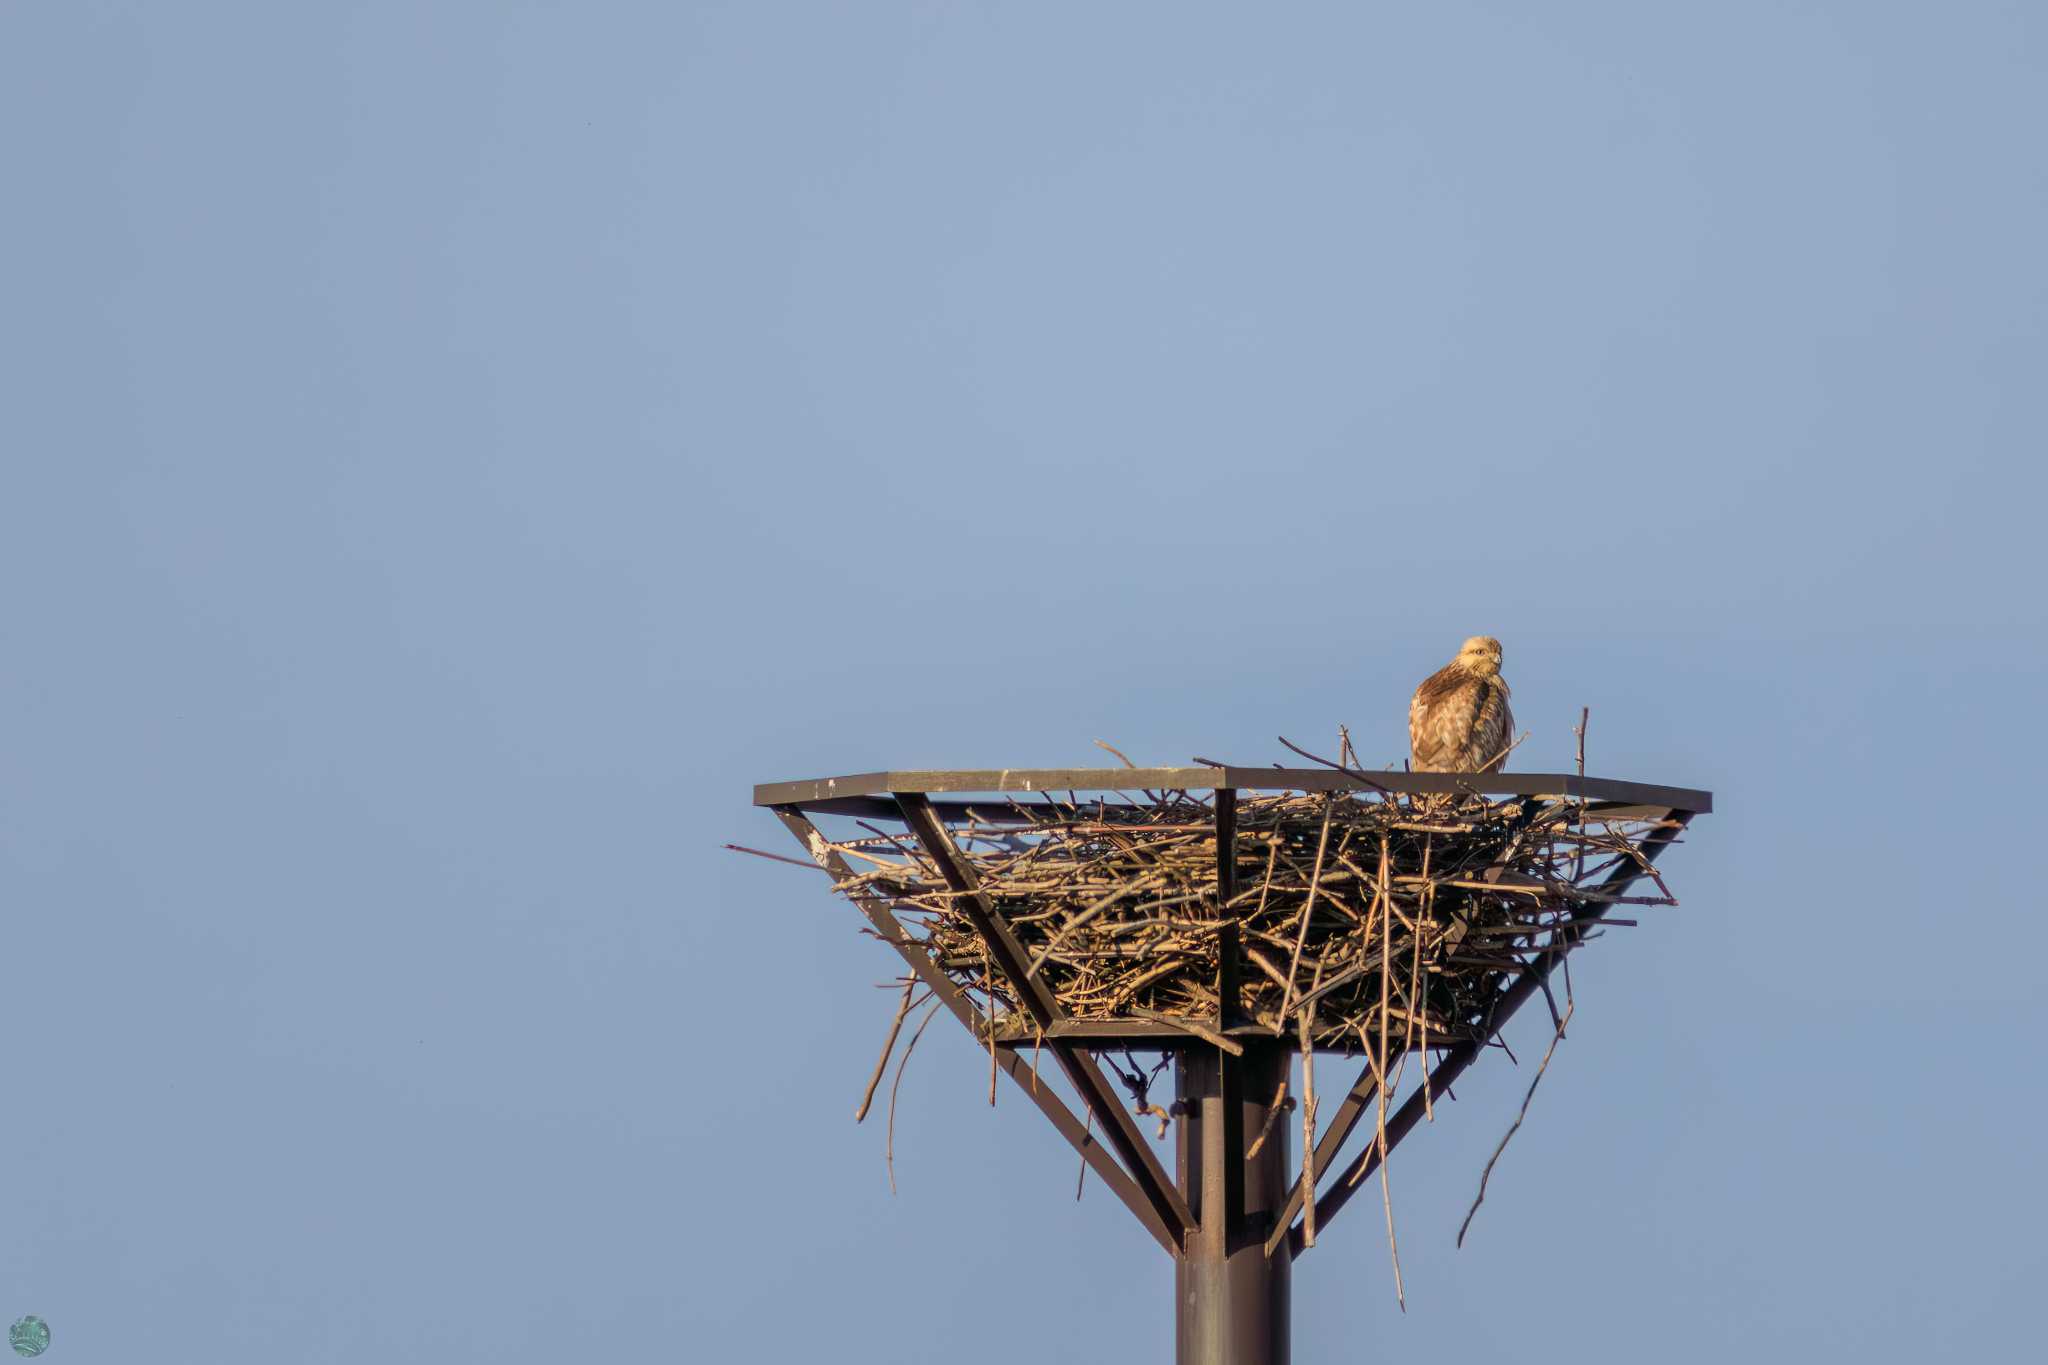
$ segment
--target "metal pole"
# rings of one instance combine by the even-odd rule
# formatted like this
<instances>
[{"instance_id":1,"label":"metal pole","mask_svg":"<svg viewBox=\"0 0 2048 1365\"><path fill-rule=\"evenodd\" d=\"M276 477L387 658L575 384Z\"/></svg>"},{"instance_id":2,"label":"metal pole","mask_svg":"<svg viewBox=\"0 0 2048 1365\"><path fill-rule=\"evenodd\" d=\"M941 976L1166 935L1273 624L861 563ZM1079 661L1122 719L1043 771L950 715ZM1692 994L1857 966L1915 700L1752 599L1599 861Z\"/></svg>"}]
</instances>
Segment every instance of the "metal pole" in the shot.
<instances>
[{"instance_id":1,"label":"metal pole","mask_svg":"<svg viewBox=\"0 0 2048 1365\"><path fill-rule=\"evenodd\" d=\"M1291 1254L1284 1238L1270 1257L1264 1247L1290 1186L1288 1122L1277 1117L1256 1158L1246 1162L1243 1152L1263 1129L1270 1103L1289 1064L1289 1054L1276 1044L1246 1040L1242 1058L1209 1048L1188 1048L1178 1053L1177 1157L1179 1186L1198 1220L1176 1265L1176 1365L1288 1365Z\"/></svg>"}]
</instances>

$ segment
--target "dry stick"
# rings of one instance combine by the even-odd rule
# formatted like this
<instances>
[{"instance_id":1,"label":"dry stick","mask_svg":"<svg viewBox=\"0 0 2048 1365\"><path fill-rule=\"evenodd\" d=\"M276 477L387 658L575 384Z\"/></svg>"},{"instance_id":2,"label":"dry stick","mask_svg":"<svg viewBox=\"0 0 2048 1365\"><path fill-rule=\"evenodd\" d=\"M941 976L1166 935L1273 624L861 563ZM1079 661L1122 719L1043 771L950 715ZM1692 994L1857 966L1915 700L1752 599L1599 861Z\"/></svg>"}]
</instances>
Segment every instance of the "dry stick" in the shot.
<instances>
[{"instance_id":1,"label":"dry stick","mask_svg":"<svg viewBox=\"0 0 2048 1365\"><path fill-rule=\"evenodd\" d=\"M996 1001L993 985L994 978L986 941L984 940L982 952L984 979L991 984L987 994L988 1004L989 1064L988 1087L988 1105L995 1108L997 1101L998 1051L996 1041Z\"/></svg>"},{"instance_id":2,"label":"dry stick","mask_svg":"<svg viewBox=\"0 0 2048 1365\"><path fill-rule=\"evenodd\" d=\"M1209 1043L1234 1056L1243 1056L1243 1045L1219 1031L1204 1024L1196 1019L1172 1015L1133 1005L1128 1008L1128 1012L1138 1018L1165 1024Z\"/></svg>"},{"instance_id":3,"label":"dry stick","mask_svg":"<svg viewBox=\"0 0 2048 1365\"><path fill-rule=\"evenodd\" d=\"M1420 1062L1423 1074L1423 1091L1426 1119L1433 1123L1433 1108L1430 1096L1428 1000L1424 994L1423 955L1423 936L1419 928L1414 936L1415 946L1414 964L1412 969L1413 997L1421 1006L1421 1037ZM1418 908L1418 919L1424 922L1433 922L1434 886L1428 881L1434 835L1426 835L1422 865L1423 885L1423 903Z\"/></svg>"},{"instance_id":4,"label":"dry stick","mask_svg":"<svg viewBox=\"0 0 2048 1365\"><path fill-rule=\"evenodd\" d=\"M816 863L776 854L731 843L727 843L722 846L727 850L740 852L813 870L823 871L830 872Z\"/></svg>"},{"instance_id":5,"label":"dry stick","mask_svg":"<svg viewBox=\"0 0 2048 1365\"><path fill-rule=\"evenodd\" d=\"M1415 1003L1413 980L1398 1012L1404 1023L1403 1051L1393 1065L1388 1087L1390 1091L1398 1089L1413 1048L1415 1025ZM1391 975L1390 961L1382 960L1382 988L1380 1007L1384 1015L1397 1009L1392 1002L1394 981ZM1422 912L1419 895L1417 905L1418 921L1399 914L1396 901L1390 892L1389 908L1402 928L1407 929L1419 942L1423 931L1418 919ZM1394 947L1390 941L1384 944L1382 959L1389 959ZM1397 885L1404 879L1394 878Z\"/></svg>"},{"instance_id":6,"label":"dry stick","mask_svg":"<svg viewBox=\"0 0 2048 1365\"><path fill-rule=\"evenodd\" d=\"M1157 885L1166 879L1164 874L1156 874L1124 884L1071 917L1037 954L1027 968L1026 977L1035 976L1046 960L1064 941L1068 935L1120 900Z\"/></svg>"},{"instance_id":7,"label":"dry stick","mask_svg":"<svg viewBox=\"0 0 2048 1365\"><path fill-rule=\"evenodd\" d=\"M1129 768L1134 769L1138 766L1120 750L1104 741L1097 739L1094 744L1117 757Z\"/></svg>"},{"instance_id":8,"label":"dry stick","mask_svg":"<svg viewBox=\"0 0 2048 1365\"><path fill-rule=\"evenodd\" d=\"M1260 890L1258 905L1251 918L1257 920L1263 916L1270 891L1281 839L1276 833L1269 843L1269 859Z\"/></svg>"},{"instance_id":9,"label":"dry stick","mask_svg":"<svg viewBox=\"0 0 2048 1365\"><path fill-rule=\"evenodd\" d=\"M1319 886L1328 839L1331 818L1335 802L1335 793L1326 796L1316 859L1307 898L1302 913L1300 929L1296 938L1287 974L1288 984L1282 1003L1280 1013L1283 1019L1291 1007L1301 954L1308 930Z\"/></svg>"},{"instance_id":10,"label":"dry stick","mask_svg":"<svg viewBox=\"0 0 2048 1365\"><path fill-rule=\"evenodd\" d=\"M1582 935L1573 933L1567 928L1552 937L1563 944L1558 960L1565 965L1567 988L1567 1005L1565 1013L1561 1016L1546 977L1541 979L1546 1002L1553 1021L1555 1033L1552 1044L1553 1051L1556 1039L1563 1036L1564 1022L1573 1006L1570 993L1568 957L1570 950L1584 940ZM1581 836L1576 843L1571 883L1580 900L1593 899L1578 889L1583 879L1586 846L1583 831L1587 801L1582 790L1577 805L1576 825ZM1582 779L1585 774L1585 741L1589 722L1590 708L1583 705L1580 724L1575 727L1577 772ZM1551 860L1555 861L1555 840L1557 829L1553 826ZM1484 1186L1483 1179L1479 1198L1483 1200ZM1540 1065L1536 1079L1540 1081L1542 1070ZM1469 1212L1465 1223L1469 1224L1471 1216ZM1544 1061L1546 1066L1549 1055L1547 1051ZM1529 1092L1533 1097L1534 1081ZM1617 922L1603 919L1603 923ZM1478 1207L1476 1200L1472 1211ZM1504 1136L1502 1147L1507 1142Z\"/></svg>"},{"instance_id":11,"label":"dry stick","mask_svg":"<svg viewBox=\"0 0 2048 1365\"><path fill-rule=\"evenodd\" d=\"M1361 769L1349 767L1314 754L1294 745L1283 736L1275 736L1280 742L1294 752L1315 762L1358 780L1384 794L1388 794L1387 788Z\"/></svg>"},{"instance_id":12,"label":"dry stick","mask_svg":"<svg viewBox=\"0 0 2048 1365\"><path fill-rule=\"evenodd\" d=\"M1289 1076L1284 1072L1271 1102L1259 1133L1244 1153L1247 1164L1258 1154L1274 1127L1277 1117L1282 1111L1289 1083Z\"/></svg>"},{"instance_id":13,"label":"dry stick","mask_svg":"<svg viewBox=\"0 0 2048 1365\"><path fill-rule=\"evenodd\" d=\"M1099 747L1119 758L1127 768L1134 769L1138 766L1126 755L1120 750L1098 739L1093 742ZM1156 804L1161 801L1161 797L1152 791L1141 788L1150 800Z\"/></svg>"},{"instance_id":14,"label":"dry stick","mask_svg":"<svg viewBox=\"0 0 2048 1365\"><path fill-rule=\"evenodd\" d=\"M1553 992L1546 977L1540 983L1546 1000L1546 1004L1553 1021L1554 1030L1562 1032L1564 1023L1563 1016L1558 1010Z\"/></svg>"},{"instance_id":15,"label":"dry stick","mask_svg":"<svg viewBox=\"0 0 2048 1365\"><path fill-rule=\"evenodd\" d=\"M904 1018L913 1007L912 998L916 980L912 978L905 982L901 998L873 1072L866 1085L855 1115L855 1122L861 1124L869 1111L874 1094L884 1073Z\"/></svg>"},{"instance_id":16,"label":"dry stick","mask_svg":"<svg viewBox=\"0 0 2048 1365\"><path fill-rule=\"evenodd\" d=\"M1316 1234L1315 1213L1316 1180L1315 1161L1315 1124L1317 1101L1314 1083L1314 1053L1312 1039L1312 1022L1315 1006L1311 1005L1298 1016L1297 1021L1304 1077L1302 1114L1303 1142L1301 1183L1302 1188L1304 1248L1314 1247Z\"/></svg>"},{"instance_id":17,"label":"dry stick","mask_svg":"<svg viewBox=\"0 0 2048 1365\"><path fill-rule=\"evenodd\" d=\"M1383 1055L1375 1049L1363 1015L1355 1024L1362 1052L1373 1075L1377 1097L1378 1124L1374 1145L1385 1146L1385 1105L1390 1080L1383 1065ZM1381 921L1383 914L1383 902L1388 893L1385 881L1375 881L1375 894L1369 910L1367 923L1360 941L1360 955L1363 960L1365 944L1370 942L1374 924ZM1353 1184L1364 1173L1362 1169L1353 1178ZM1382 874L1386 870L1383 855Z\"/></svg>"},{"instance_id":18,"label":"dry stick","mask_svg":"<svg viewBox=\"0 0 2048 1365\"><path fill-rule=\"evenodd\" d=\"M1530 737L1531 732L1525 731L1521 736L1515 739L1481 765L1478 771L1482 773L1498 771L1505 758Z\"/></svg>"},{"instance_id":19,"label":"dry stick","mask_svg":"<svg viewBox=\"0 0 2048 1365\"><path fill-rule=\"evenodd\" d=\"M894 847L908 859L914 856L912 850L904 840L878 828L866 820L857 820L859 825Z\"/></svg>"},{"instance_id":20,"label":"dry stick","mask_svg":"<svg viewBox=\"0 0 2048 1365\"><path fill-rule=\"evenodd\" d=\"M940 1002L934 1001L931 1008L926 1014L913 1034L900 1059L892 1085L888 1114L887 1137L885 1145L885 1159L892 1196L897 1193L893 1167L893 1137L897 1098L905 1068L912 1053L925 1028L939 1010Z\"/></svg>"},{"instance_id":21,"label":"dry stick","mask_svg":"<svg viewBox=\"0 0 2048 1365\"><path fill-rule=\"evenodd\" d=\"M1081 1199L1088 1167L1088 1163L1084 1153L1080 1166L1077 1182L1075 1198L1076 1202ZM1092 1130L1093 1106L1084 1106L1087 1110L1084 1126L1084 1143L1088 1141Z\"/></svg>"},{"instance_id":22,"label":"dry stick","mask_svg":"<svg viewBox=\"0 0 2048 1365\"><path fill-rule=\"evenodd\" d=\"M1405 1314L1405 1297L1399 1260L1388 1171L1389 1148L1385 1124L1385 1117L1388 1086L1381 1084L1378 1093L1378 1141L1380 1145L1380 1169L1387 1226L1398 1304ZM1382 934L1379 1051L1379 1075L1385 1078L1388 1041L1386 1002L1390 974L1392 914L1387 912L1381 919ZM1383 885L1387 882L1389 853L1387 836L1381 834L1380 879ZM1385 892L1388 910L1392 908L1392 890Z\"/></svg>"},{"instance_id":23,"label":"dry stick","mask_svg":"<svg viewBox=\"0 0 2048 1365\"><path fill-rule=\"evenodd\" d=\"M1508 1143L1524 1121L1537 1086L1540 1082L1558 1043L1564 1036L1564 1025L1568 1022L1576 1005L1568 1000L1566 1010L1526 1094L1517 1118L1504 1135L1485 1167L1476 1197L1459 1230L1456 1245L1461 1248L1466 1232L1484 1199L1491 1172Z\"/></svg>"},{"instance_id":24,"label":"dry stick","mask_svg":"<svg viewBox=\"0 0 2048 1365\"><path fill-rule=\"evenodd\" d=\"M1381 835L1378 890L1375 905L1385 904L1380 916L1382 936L1379 1034L1377 1048L1374 1052L1377 1087L1377 1129L1376 1140L1380 1147L1383 1166L1388 1148L1385 1124L1387 1098L1391 1085L1387 1070L1387 1019L1385 1007L1389 965L1386 945L1390 937L1392 889L1388 883L1389 865L1389 850L1386 835ZM1371 936L1368 925L1367 940Z\"/></svg>"},{"instance_id":25,"label":"dry stick","mask_svg":"<svg viewBox=\"0 0 2048 1365\"><path fill-rule=\"evenodd\" d=\"M1586 735L1589 724L1590 706L1582 706L1581 721L1576 730L1577 746L1577 770L1580 778L1584 779L1586 767ZM1576 887L1583 877L1585 853L1585 844L1582 839L1577 845L1573 882ZM1579 805L1578 827L1583 831L1586 803L1582 788Z\"/></svg>"}]
</instances>

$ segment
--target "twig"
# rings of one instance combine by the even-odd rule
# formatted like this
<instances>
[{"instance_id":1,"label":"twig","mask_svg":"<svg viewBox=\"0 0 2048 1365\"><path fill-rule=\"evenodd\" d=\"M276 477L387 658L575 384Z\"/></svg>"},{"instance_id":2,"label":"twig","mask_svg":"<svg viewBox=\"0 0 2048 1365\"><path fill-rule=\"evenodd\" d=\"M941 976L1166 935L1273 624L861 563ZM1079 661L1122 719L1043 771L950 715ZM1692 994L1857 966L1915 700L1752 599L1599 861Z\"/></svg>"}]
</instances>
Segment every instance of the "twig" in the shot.
<instances>
[{"instance_id":1,"label":"twig","mask_svg":"<svg viewBox=\"0 0 2048 1365\"><path fill-rule=\"evenodd\" d=\"M1378 1142L1380 1146L1380 1171L1390 1253L1399 1308L1405 1314L1405 1299L1391 1199L1389 1168L1390 1148L1386 1131L1386 1105L1390 1087L1386 1080L1388 1025L1386 1006L1391 955L1392 895L1386 895L1387 911L1381 918L1382 938L1378 1070L1381 1081L1378 1091ZM1389 845L1384 833L1381 837L1380 880L1383 886L1388 878Z\"/></svg>"},{"instance_id":2,"label":"twig","mask_svg":"<svg viewBox=\"0 0 2048 1365\"><path fill-rule=\"evenodd\" d=\"M1590 711L1590 706L1582 706L1581 721L1575 732L1577 744L1577 770L1580 778L1584 779L1586 768L1585 750ZM1574 885L1581 882L1584 874L1585 844L1582 840L1577 846L1573 876ZM1585 821L1586 800L1582 788L1578 805L1577 825L1582 829Z\"/></svg>"},{"instance_id":3,"label":"twig","mask_svg":"<svg viewBox=\"0 0 2048 1365\"><path fill-rule=\"evenodd\" d=\"M1197 1019L1175 1016L1142 1007L1130 1006L1128 1012L1135 1017L1168 1025L1205 1041L1234 1056L1242 1056L1244 1051L1242 1044Z\"/></svg>"},{"instance_id":4,"label":"twig","mask_svg":"<svg viewBox=\"0 0 2048 1365\"><path fill-rule=\"evenodd\" d=\"M940 1002L934 1001L907 1044L898 1065L892 1084L888 1113L887 1136L885 1146L885 1158L892 1196L897 1193L893 1164L893 1142L897 1097L905 1067L924 1030L940 1008Z\"/></svg>"},{"instance_id":5,"label":"twig","mask_svg":"<svg viewBox=\"0 0 2048 1365\"><path fill-rule=\"evenodd\" d=\"M1515 739L1479 766L1478 771L1484 773L1497 771L1507 756L1529 738L1531 732L1525 731L1521 736Z\"/></svg>"},{"instance_id":6,"label":"twig","mask_svg":"<svg viewBox=\"0 0 2048 1365\"><path fill-rule=\"evenodd\" d=\"M1245 1159L1248 1163L1258 1154L1274 1127L1277 1118L1291 1102L1286 1094L1290 1079L1284 1072L1269 1106L1259 1133L1246 1150Z\"/></svg>"},{"instance_id":7,"label":"twig","mask_svg":"<svg viewBox=\"0 0 2048 1365\"><path fill-rule=\"evenodd\" d=\"M1331 818L1335 804L1335 793L1328 793L1326 797L1314 869L1311 876L1308 894L1301 913L1301 921L1287 972L1288 983L1281 1007L1281 1014L1285 1016L1291 1004L1301 956L1311 920L1323 870L1324 856L1327 848Z\"/></svg>"},{"instance_id":8,"label":"twig","mask_svg":"<svg viewBox=\"0 0 2048 1365\"><path fill-rule=\"evenodd\" d=\"M1390 1254L1399 1309L1405 1314L1405 1296L1394 1217L1392 1208L1388 1158L1389 1154L1383 1132L1380 1139L1381 1153L1379 1162Z\"/></svg>"},{"instance_id":9,"label":"twig","mask_svg":"<svg viewBox=\"0 0 2048 1365\"><path fill-rule=\"evenodd\" d=\"M1097 739L1094 744L1117 757L1124 763L1127 768L1135 769L1139 766L1120 750L1104 741Z\"/></svg>"},{"instance_id":10,"label":"twig","mask_svg":"<svg viewBox=\"0 0 2048 1365\"><path fill-rule=\"evenodd\" d=\"M985 940L983 947L983 966L984 980L990 983L987 998L989 1072L988 1077L988 1107L997 1107L998 1050L995 1037L996 1001L993 985L994 974Z\"/></svg>"},{"instance_id":11,"label":"twig","mask_svg":"<svg viewBox=\"0 0 2048 1365\"><path fill-rule=\"evenodd\" d=\"M1320 756L1294 745L1283 736L1277 736L1278 741L1300 756L1354 778L1382 793L1388 793L1388 789L1362 770L1348 767Z\"/></svg>"},{"instance_id":12,"label":"twig","mask_svg":"<svg viewBox=\"0 0 2048 1365\"><path fill-rule=\"evenodd\" d=\"M855 1115L856 1124L863 1122L868 1112L875 1092L884 1073L903 1021L913 1006L912 999L915 983L914 979L905 981L901 998L873 1072L866 1085Z\"/></svg>"},{"instance_id":13,"label":"twig","mask_svg":"<svg viewBox=\"0 0 2048 1365\"><path fill-rule=\"evenodd\" d=\"M722 846L726 849L826 873L830 875L829 870L813 862L797 859L727 842Z\"/></svg>"},{"instance_id":14,"label":"twig","mask_svg":"<svg viewBox=\"0 0 2048 1365\"><path fill-rule=\"evenodd\" d=\"M1077 1181L1075 1197L1077 1203L1081 1199L1088 1167L1088 1163L1084 1153L1081 1161ZM1093 1115L1093 1106L1086 1106L1087 1110L1084 1125L1084 1145L1091 1140Z\"/></svg>"},{"instance_id":15,"label":"twig","mask_svg":"<svg viewBox=\"0 0 2048 1365\"><path fill-rule=\"evenodd\" d=\"M1427 1001L1424 997L1423 956L1423 934L1415 933L1415 960L1411 969L1412 995L1421 1005L1420 1049L1419 1056L1423 1074L1422 1087L1426 1119L1433 1124L1433 1114L1428 1055L1430 1045ZM1434 922L1434 887L1429 878L1429 868L1434 845L1434 834L1425 836L1422 870L1423 882L1421 918L1424 922Z\"/></svg>"},{"instance_id":16,"label":"twig","mask_svg":"<svg viewBox=\"0 0 2048 1365\"><path fill-rule=\"evenodd\" d=\"M1317 1100L1314 1083L1314 1050L1312 1040L1312 1021L1315 1007L1311 1006L1298 1016L1298 1032L1303 1068L1302 1137L1302 1168L1301 1172L1303 1248L1313 1248L1316 1238L1315 1207L1316 1198L1315 1131Z\"/></svg>"},{"instance_id":17,"label":"twig","mask_svg":"<svg viewBox=\"0 0 2048 1365\"><path fill-rule=\"evenodd\" d=\"M1575 1007L1575 1002L1568 1001L1566 1009L1526 1094L1518 1115L1500 1141L1485 1167L1476 1197L1459 1230L1455 1245L1461 1248L1466 1232L1484 1199L1491 1172L1508 1143L1524 1121L1537 1086L1540 1082L1558 1043L1564 1036L1564 1029Z\"/></svg>"},{"instance_id":18,"label":"twig","mask_svg":"<svg viewBox=\"0 0 2048 1365\"><path fill-rule=\"evenodd\" d=\"M1138 766L1120 750L1099 739L1093 742L1099 747L1111 753L1124 763L1126 767L1135 770ZM1145 792L1148 799L1156 803L1161 802L1161 797L1148 789L1139 789Z\"/></svg>"}]
</instances>

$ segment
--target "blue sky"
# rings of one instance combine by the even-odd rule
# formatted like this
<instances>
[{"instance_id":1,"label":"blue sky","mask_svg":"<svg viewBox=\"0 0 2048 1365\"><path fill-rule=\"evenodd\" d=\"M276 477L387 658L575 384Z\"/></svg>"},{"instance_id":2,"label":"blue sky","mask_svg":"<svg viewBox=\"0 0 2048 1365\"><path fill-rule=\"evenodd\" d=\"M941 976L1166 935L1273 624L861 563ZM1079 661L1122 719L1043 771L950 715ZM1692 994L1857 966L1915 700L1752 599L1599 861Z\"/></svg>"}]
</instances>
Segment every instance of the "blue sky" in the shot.
<instances>
[{"instance_id":1,"label":"blue sky","mask_svg":"<svg viewBox=\"0 0 2048 1365\"><path fill-rule=\"evenodd\" d=\"M1296 1269L1298 1361L1417 1351L1595 1362L1947 1358L2033 1350L2044 1199L2034 793L2048 647L2038 572L2048 231L2048 20L2028 4L1358 5L16 4L0 7L0 582L0 855L10 1110L0 1147L0 1318L42 1314L56 1361L119 1361L204 1347L215 1361L786 1359L1169 1359L1170 1265L1100 1192L1074 1205L1072 1155L1013 1095L990 1113L971 1043L935 1026L904 1083L891 1199L877 1129L849 1119L889 1014L891 961L805 873L719 851L783 837L746 799L753 781L893 767L1091 763L1101 737L1148 763L1209 753L1258 764L1349 723L1368 761L1399 760L1408 690L1472 632L1501 637L1530 769L1566 767L1581 705L1595 773L1715 789L1720 807L1667 862L1682 904L1582 956L1575 1022L1461 1252L1452 1237L1528 1076L1495 1061L1393 1161L1410 1311L1396 1312L1376 1212L1348 1214Z\"/></svg>"}]
</instances>

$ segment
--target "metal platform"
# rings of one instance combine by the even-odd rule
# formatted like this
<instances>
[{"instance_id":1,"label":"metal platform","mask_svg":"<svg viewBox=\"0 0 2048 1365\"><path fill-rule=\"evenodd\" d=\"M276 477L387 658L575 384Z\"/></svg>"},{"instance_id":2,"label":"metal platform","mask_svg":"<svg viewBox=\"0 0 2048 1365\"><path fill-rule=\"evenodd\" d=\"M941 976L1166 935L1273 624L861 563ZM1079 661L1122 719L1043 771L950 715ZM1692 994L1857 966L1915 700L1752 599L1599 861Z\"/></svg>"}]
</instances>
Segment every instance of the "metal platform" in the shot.
<instances>
[{"instance_id":1,"label":"metal platform","mask_svg":"<svg viewBox=\"0 0 2048 1365\"><path fill-rule=\"evenodd\" d=\"M1571 802L1585 821L1649 821L1654 828L1636 847L1647 865L1714 804L1706 791L1568 774L1377 773L1338 768L1216 767L892 771L760 784L753 803L772 810L819 866L843 883L853 871L813 822L812 816L851 817L904 824L945 880L1023 1006L1021 1013L990 1021L937 962L906 940L888 899L871 889L847 893L876 932L982 1045L1176 1263L1178 1356L1183 1365L1282 1365L1287 1355L1289 1261L1309 1243L1306 1227L1325 1228L1381 1159L1374 1141L1340 1167L1343 1148L1379 1099L1370 1067L1334 1108L1315 1146L1313 1223L1300 1218L1308 1197L1302 1180L1288 1181L1285 1124L1277 1124L1256 1160L1246 1160L1247 1135L1259 1132L1294 1041L1224 1014L1208 1021L1070 1019L1031 972L1011 928L979 884L954 830L961 825L1027 827L1067 817L1079 799L1117 793L1181 793L1205 802L1216 828L1218 909L1236 893L1236 815L1239 792L1338 792L1519 798L1531 811L1547 803ZM1177 1177L1170 1179L1094 1054L1112 1047L1172 1052L1180 1097L1175 1106ZM1480 1054L1484 1045L1463 1040L1443 1048L1420 1084L1386 1115L1386 1151L1400 1142ZM1564 952L1546 954L1503 985L1490 1013L1496 1030L1539 992ZM1088 1119L1079 1120L1051 1086L1035 1084L1039 1046L1071 1084ZM1624 863L1594 888L1604 898L1621 896L1646 870ZM1590 897L1572 917L1574 945L1612 902ZM1233 954L1226 951L1218 985L1224 1002L1235 997Z\"/></svg>"}]
</instances>

